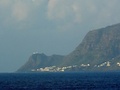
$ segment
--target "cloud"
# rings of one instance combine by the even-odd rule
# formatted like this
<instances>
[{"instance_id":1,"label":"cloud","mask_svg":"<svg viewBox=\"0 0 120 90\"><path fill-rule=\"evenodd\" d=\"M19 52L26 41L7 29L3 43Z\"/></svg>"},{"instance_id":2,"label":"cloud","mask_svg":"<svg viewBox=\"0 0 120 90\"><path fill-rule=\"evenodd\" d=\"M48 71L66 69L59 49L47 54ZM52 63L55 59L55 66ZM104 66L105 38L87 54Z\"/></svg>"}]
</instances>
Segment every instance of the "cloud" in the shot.
<instances>
[{"instance_id":1,"label":"cloud","mask_svg":"<svg viewBox=\"0 0 120 90\"><path fill-rule=\"evenodd\" d=\"M12 19L15 21L19 21L18 22L26 20L30 14L30 13L34 12L32 11L36 9L36 6L38 8L43 2L44 1L46 0L0 0L0 8L1 6L0 10L2 10L0 12L5 12L5 10L9 10L6 12L10 12L9 13L9 17L4 18L8 20L5 20L5 22L9 20L13 20ZM4 15L7 16L8 16L8 15Z\"/></svg>"},{"instance_id":2,"label":"cloud","mask_svg":"<svg viewBox=\"0 0 120 90\"><path fill-rule=\"evenodd\" d=\"M12 15L17 21L21 21L26 19L28 15L29 11L29 9L26 3L23 2L19 0L15 2L12 9Z\"/></svg>"},{"instance_id":3,"label":"cloud","mask_svg":"<svg viewBox=\"0 0 120 90\"><path fill-rule=\"evenodd\" d=\"M33 4L36 6L40 6L45 0L32 0Z\"/></svg>"},{"instance_id":4,"label":"cloud","mask_svg":"<svg viewBox=\"0 0 120 90\"><path fill-rule=\"evenodd\" d=\"M38 16L39 20L37 21L39 21L41 17L40 16L44 16L41 18L44 18L49 21L50 20L57 23L60 22L64 23L64 27L65 26L67 26L67 27L73 24L73 23L77 23L81 25L84 24L89 24L87 23L94 24L102 24L106 22L107 23L112 22L111 19L117 22L120 21L116 18L119 17L120 14L118 9L120 8L119 4L120 2L119 0L111 0L113 1L107 0L102 1L98 0L0 0L0 7L2 6L6 7L5 8L9 6L10 7L9 11L10 9L9 13L11 16L5 18L11 18L12 16L12 19L7 19L10 20L14 20L18 22L26 20L30 18L33 19L36 17L34 16ZM60 24L60 28L63 25L63 24ZM3 11L6 9L0 9ZM43 13L40 15L38 14ZM8 16L7 14L6 16ZM117 17L115 17L116 15ZM36 15L37 14L39 15ZM92 22L94 23L91 23Z\"/></svg>"},{"instance_id":5,"label":"cloud","mask_svg":"<svg viewBox=\"0 0 120 90\"><path fill-rule=\"evenodd\" d=\"M49 0L48 4L48 8L47 15L48 19L59 22L62 22L62 24L60 23L58 27L58 31L60 28L64 31L69 30L71 29L69 28L75 27L73 26L77 24L81 25L87 21L87 18L89 18L89 14L91 15L96 13L97 12L97 8L93 0L85 0L87 1L79 0ZM64 27L64 30L63 29Z\"/></svg>"},{"instance_id":6,"label":"cloud","mask_svg":"<svg viewBox=\"0 0 120 90\"><path fill-rule=\"evenodd\" d=\"M69 1L69 0L49 0L49 2L48 2L48 11L47 11L47 15L49 19L53 19L53 20L59 20L59 19L63 19L66 18L68 14L72 14L70 13L71 11L70 9L73 9L71 8L71 4L70 3L71 3L71 0ZM69 2L70 2L70 3Z\"/></svg>"},{"instance_id":7,"label":"cloud","mask_svg":"<svg viewBox=\"0 0 120 90\"><path fill-rule=\"evenodd\" d=\"M13 1L9 0L0 0L0 6L6 7L7 6Z\"/></svg>"},{"instance_id":8,"label":"cloud","mask_svg":"<svg viewBox=\"0 0 120 90\"><path fill-rule=\"evenodd\" d=\"M48 13L47 11L48 18L51 18L52 19L56 17L56 15L53 14L56 14L55 8L57 8L57 5L58 1L56 0L49 0L48 3ZM58 17L59 16L57 16L57 17Z\"/></svg>"},{"instance_id":9,"label":"cloud","mask_svg":"<svg viewBox=\"0 0 120 90\"><path fill-rule=\"evenodd\" d=\"M73 6L72 7L74 15L74 22L81 22L82 21L82 17L81 8L79 5L80 4L75 3L71 5Z\"/></svg>"},{"instance_id":10,"label":"cloud","mask_svg":"<svg viewBox=\"0 0 120 90\"><path fill-rule=\"evenodd\" d=\"M87 12L93 13L96 12L96 7L94 3L93 4L92 0L91 1L87 0L86 1L78 0L73 0L75 1L71 0L49 0L48 4L48 8L47 15L49 19L57 20L62 19L64 19L68 17L75 22L79 22L78 23L82 22L84 15L85 17L84 13Z\"/></svg>"},{"instance_id":11,"label":"cloud","mask_svg":"<svg viewBox=\"0 0 120 90\"><path fill-rule=\"evenodd\" d=\"M119 5L120 1L118 0L102 0L104 1L96 0L83 0L85 1L81 0L49 0L48 7L47 15L50 20L66 20L66 23L70 23L69 22L73 23L77 23L84 24L82 23L86 24L85 23L97 24L97 23L102 25L106 23L106 24L112 22L112 20L116 22L120 21L119 20L119 17L118 17L120 14L119 10L120 6ZM91 23L92 22L94 23Z\"/></svg>"}]
</instances>

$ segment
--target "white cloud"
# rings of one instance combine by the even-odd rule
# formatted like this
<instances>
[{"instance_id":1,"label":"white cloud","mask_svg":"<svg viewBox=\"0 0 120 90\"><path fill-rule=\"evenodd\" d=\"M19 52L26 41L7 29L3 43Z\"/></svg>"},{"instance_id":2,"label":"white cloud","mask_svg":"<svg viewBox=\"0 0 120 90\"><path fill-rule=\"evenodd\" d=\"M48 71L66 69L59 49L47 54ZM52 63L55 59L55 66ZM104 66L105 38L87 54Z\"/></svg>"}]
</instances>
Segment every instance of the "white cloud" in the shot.
<instances>
[{"instance_id":1,"label":"white cloud","mask_svg":"<svg viewBox=\"0 0 120 90\"><path fill-rule=\"evenodd\" d=\"M55 17L54 13L56 6L58 2L57 0L49 0L48 5L48 10L47 14L49 18L54 18Z\"/></svg>"},{"instance_id":2,"label":"white cloud","mask_svg":"<svg viewBox=\"0 0 120 90\"><path fill-rule=\"evenodd\" d=\"M4 6L5 7L9 5L12 1L10 0L0 0L0 6Z\"/></svg>"},{"instance_id":3,"label":"white cloud","mask_svg":"<svg viewBox=\"0 0 120 90\"><path fill-rule=\"evenodd\" d=\"M19 0L20 1L16 1L13 6L12 11L12 15L15 19L19 21L24 20L27 18L29 12L29 8L28 8L27 4Z\"/></svg>"},{"instance_id":4,"label":"white cloud","mask_svg":"<svg viewBox=\"0 0 120 90\"><path fill-rule=\"evenodd\" d=\"M10 13L12 17L10 20L14 19L19 22L19 21L23 21L25 20L31 15L30 17L34 19L34 15L40 13L40 12L37 11L43 10L45 10L41 12L43 15L43 13L47 14L47 17L44 16L44 18L47 18L48 20L52 20L56 22L63 22L68 26L69 26L68 23L74 23L83 24L92 22L94 22L90 24L96 23L94 24L99 23L97 24L102 23L103 25L103 22L109 23L111 18L113 18L112 21L115 17L115 13L117 17L120 15L119 10L116 8L119 8L119 5L118 5L120 1L118 0L103 0L105 1L97 0L0 0L0 6L11 6L9 10ZM114 19L117 21L120 21L116 19ZM11 18L10 16L7 18ZM43 8L45 9L40 9ZM42 17L37 17L40 18ZM62 23L61 25L63 25ZM3 10L4 12L4 9Z\"/></svg>"},{"instance_id":5,"label":"white cloud","mask_svg":"<svg viewBox=\"0 0 120 90\"><path fill-rule=\"evenodd\" d=\"M82 21L82 17L81 8L79 5L80 4L74 3L72 6L73 11L74 15L74 22L81 22Z\"/></svg>"},{"instance_id":6,"label":"white cloud","mask_svg":"<svg viewBox=\"0 0 120 90\"><path fill-rule=\"evenodd\" d=\"M3 11L1 12L5 12L5 10L9 10L8 9L10 10L6 12L10 12L9 13L9 17L7 17L5 18L5 22L9 20L13 20L12 19L19 22L19 21L23 21L26 20L30 13L32 13L34 9L35 11L36 8L40 8L38 7L46 0L0 0L0 7L3 7L1 8L0 9L1 10ZM8 16L7 14L6 16Z\"/></svg>"},{"instance_id":7,"label":"white cloud","mask_svg":"<svg viewBox=\"0 0 120 90\"><path fill-rule=\"evenodd\" d=\"M85 17L84 13L87 12L93 13L96 12L96 7L92 1L92 0L91 1L87 0L88 1L76 0L49 0L48 6L48 10L47 14L49 19L57 20L58 19L64 19L68 17L75 22L81 23L83 19L84 15Z\"/></svg>"},{"instance_id":8,"label":"white cloud","mask_svg":"<svg viewBox=\"0 0 120 90\"><path fill-rule=\"evenodd\" d=\"M70 14L71 16L71 12L72 8L70 2L71 4L71 0L70 1L69 3L69 0L49 0L48 4L48 8L47 15L49 19L50 19L56 20L63 19L69 15Z\"/></svg>"},{"instance_id":9,"label":"white cloud","mask_svg":"<svg viewBox=\"0 0 120 90\"><path fill-rule=\"evenodd\" d=\"M48 10L47 14L49 19L54 20L67 20L70 21L71 19L71 23L82 23L87 24L89 22L94 22L90 24L98 24L96 23L103 25L105 22L109 24L114 18L114 21L118 22L120 20L116 19L120 14L119 9L120 8L119 5L120 1L118 0L102 0L104 1L98 0L83 0L85 1L81 0L49 0L48 6ZM68 23L67 21L65 22ZM116 15L117 17L115 17ZM68 19L69 17L69 20Z\"/></svg>"}]
</instances>

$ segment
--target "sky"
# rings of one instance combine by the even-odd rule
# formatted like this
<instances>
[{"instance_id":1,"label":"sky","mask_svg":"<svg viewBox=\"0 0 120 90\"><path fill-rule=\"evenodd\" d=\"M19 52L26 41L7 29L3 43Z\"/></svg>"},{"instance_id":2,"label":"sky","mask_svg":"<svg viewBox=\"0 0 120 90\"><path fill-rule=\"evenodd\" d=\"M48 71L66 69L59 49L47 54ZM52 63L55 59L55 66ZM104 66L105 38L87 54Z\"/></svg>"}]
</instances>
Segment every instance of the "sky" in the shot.
<instances>
[{"instance_id":1,"label":"sky","mask_svg":"<svg viewBox=\"0 0 120 90\"><path fill-rule=\"evenodd\" d=\"M113 24L120 23L120 0L0 0L0 72L14 72L24 64L32 54L34 52L44 53L49 56L50 55L56 54L63 55L67 55L75 49L81 42L85 35L86 35L88 31L96 29L105 27Z\"/></svg>"}]
</instances>

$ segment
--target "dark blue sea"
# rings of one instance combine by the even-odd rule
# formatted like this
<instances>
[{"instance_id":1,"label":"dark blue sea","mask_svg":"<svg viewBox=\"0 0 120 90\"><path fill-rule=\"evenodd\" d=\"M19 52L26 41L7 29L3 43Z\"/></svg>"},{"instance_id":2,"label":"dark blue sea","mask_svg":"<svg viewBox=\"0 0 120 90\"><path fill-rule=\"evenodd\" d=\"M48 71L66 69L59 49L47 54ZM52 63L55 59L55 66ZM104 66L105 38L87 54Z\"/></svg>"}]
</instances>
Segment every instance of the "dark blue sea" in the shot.
<instances>
[{"instance_id":1,"label":"dark blue sea","mask_svg":"<svg viewBox=\"0 0 120 90\"><path fill-rule=\"evenodd\" d=\"M67 72L65 73L1 73L0 76L0 90L120 90L120 72L87 72Z\"/></svg>"}]
</instances>

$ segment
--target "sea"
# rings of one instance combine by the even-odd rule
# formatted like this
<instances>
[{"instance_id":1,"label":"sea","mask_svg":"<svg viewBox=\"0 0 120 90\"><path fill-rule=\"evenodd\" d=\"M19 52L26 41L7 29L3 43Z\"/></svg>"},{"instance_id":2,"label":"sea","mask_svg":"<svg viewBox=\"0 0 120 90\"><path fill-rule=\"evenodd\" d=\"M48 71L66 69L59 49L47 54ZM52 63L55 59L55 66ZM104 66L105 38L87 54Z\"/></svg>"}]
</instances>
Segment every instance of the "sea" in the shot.
<instances>
[{"instance_id":1,"label":"sea","mask_svg":"<svg viewBox=\"0 0 120 90\"><path fill-rule=\"evenodd\" d=\"M50 72L52 73L44 72L46 73L0 73L0 90L120 90L120 72L72 72L54 73Z\"/></svg>"}]
</instances>

